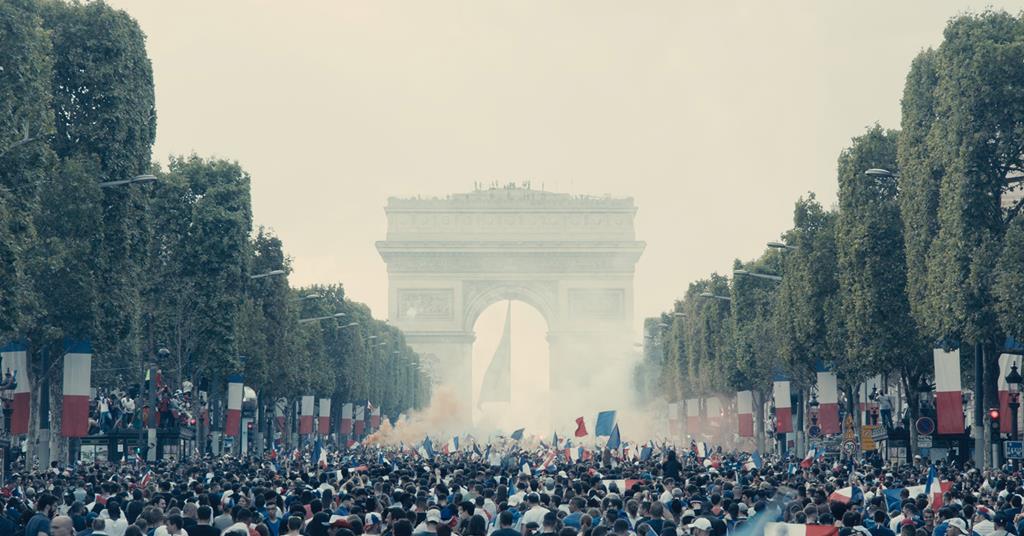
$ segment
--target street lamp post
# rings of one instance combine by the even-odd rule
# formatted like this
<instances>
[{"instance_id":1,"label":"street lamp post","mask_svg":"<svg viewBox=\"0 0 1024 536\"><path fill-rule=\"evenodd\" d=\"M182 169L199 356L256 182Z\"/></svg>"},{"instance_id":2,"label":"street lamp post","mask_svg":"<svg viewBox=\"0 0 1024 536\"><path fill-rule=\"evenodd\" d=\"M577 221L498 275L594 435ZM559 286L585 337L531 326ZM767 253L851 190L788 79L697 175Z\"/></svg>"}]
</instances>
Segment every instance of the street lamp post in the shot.
<instances>
[{"instance_id":1,"label":"street lamp post","mask_svg":"<svg viewBox=\"0 0 1024 536\"><path fill-rule=\"evenodd\" d=\"M1011 371L1005 378L1008 387L1009 397L1008 405L1011 413L1011 440L1017 441L1018 437L1018 411L1020 407L1020 399L1021 385L1024 380L1019 372L1015 362L1011 367Z\"/></svg>"},{"instance_id":2,"label":"street lamp post","mask_svg":"<svg viewBox=\"0 0 1024 536\"><path fill-rule=\"evenodd\" d=\"M699 296L705 298L711 298L729 302L733 301L729 296L716 295L710 292L705 291L700 293Z\"/></svg>"}]
</instances>

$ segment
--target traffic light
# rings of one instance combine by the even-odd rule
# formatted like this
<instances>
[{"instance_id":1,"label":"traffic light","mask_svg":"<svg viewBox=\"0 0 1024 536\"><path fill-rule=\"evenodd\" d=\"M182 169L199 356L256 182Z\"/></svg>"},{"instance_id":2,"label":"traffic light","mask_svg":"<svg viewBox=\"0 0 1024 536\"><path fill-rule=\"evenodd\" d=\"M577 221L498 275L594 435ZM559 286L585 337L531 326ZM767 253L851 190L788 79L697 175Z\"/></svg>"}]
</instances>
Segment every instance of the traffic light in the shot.
<instances>
[{"instance_id":1,"label":"traffic light","mask_svg":"<svg viewBox=\"0 0 1024 536\"><path fill-rule=\"evenodd\" d=\"M253 423L254 422L250 421L246 423L247 429L247 430L251 432L253 429Z\"/></svg>"},{"instance_id":2,"label":"traffic light","mask_svg":"<svg viewBox=\"0 0 1024 536\"><path fill-rule=\"evenodd\" d=\"M990 421L990 425L994 431L998 432L1000 425L1000 410L997 408L989 408L988 414Z\"/></svg>"}]
</instances>

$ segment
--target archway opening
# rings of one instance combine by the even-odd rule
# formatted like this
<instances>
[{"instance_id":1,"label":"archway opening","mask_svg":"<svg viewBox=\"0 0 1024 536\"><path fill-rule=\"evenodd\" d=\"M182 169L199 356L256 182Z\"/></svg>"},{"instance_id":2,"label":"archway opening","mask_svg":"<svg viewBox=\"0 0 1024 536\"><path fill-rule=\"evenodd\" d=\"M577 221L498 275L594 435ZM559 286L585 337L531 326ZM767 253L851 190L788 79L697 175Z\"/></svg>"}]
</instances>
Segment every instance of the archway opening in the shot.
<instances>
[{"instance_id":1,"label":"archway opening","mask_svg":"<svg viewBox=\"0 0 1024 536\"><path fill-rule=\"evenodd\" d=\"M550 385L550 353L547 337L549 327L543 315L530 304L516 300L502 300L487 307L476 320L473 327L476 337L473 347L473 415L477 428L483 431L500 431L507 434L519 428L526 428L527 434L541 434L550 429L549 407ZM481 392L488 369L499 350L505 329L506 314L510 314L509 330L510 354L510 402L481 402Z\"/></svg>"}]
</instances>

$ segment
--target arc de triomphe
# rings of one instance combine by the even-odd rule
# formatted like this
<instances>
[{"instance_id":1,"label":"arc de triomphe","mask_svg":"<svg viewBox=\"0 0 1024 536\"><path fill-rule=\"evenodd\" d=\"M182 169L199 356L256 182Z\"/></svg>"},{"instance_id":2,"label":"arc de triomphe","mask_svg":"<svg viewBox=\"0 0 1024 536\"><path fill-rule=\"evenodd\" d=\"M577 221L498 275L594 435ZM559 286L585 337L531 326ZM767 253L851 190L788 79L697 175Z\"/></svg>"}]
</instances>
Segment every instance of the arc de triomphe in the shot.
<instances>
[{"instance_id":1,"label":"arc de triomphe","mask_svg":"<svg viewBox=\"0 0 1024 536\"><path fill-rule=\"evenodd\" d=\"M470 422L472 403L472 348L476 318L491 304L506 299L518 299L535 307L547 321L550 352L550 376L554 418L578 417L571 392L589 388L589 370L602 365L594 359L624 359L632 349L633 295L634 268L646 244L635 239L634 218L637 209L631 198L578 196L534 190L526 186L510 185L448 196L442 199L390 198L385 209L388 224L387 237L376 246L387 266L389 281L389 320L404 332L408 343L431 364L434 381L453 386L464 412L463 422ZM624 389L630 379L623 378Z\"/></svg>"}]
</instances>

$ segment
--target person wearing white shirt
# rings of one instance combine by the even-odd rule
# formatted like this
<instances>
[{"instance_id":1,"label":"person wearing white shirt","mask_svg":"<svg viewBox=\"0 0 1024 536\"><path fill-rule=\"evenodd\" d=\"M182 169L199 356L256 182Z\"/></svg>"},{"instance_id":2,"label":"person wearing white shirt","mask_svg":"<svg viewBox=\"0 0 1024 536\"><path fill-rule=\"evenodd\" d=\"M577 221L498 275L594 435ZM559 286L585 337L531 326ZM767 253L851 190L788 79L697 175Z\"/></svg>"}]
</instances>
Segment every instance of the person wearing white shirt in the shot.
<instances>
[{"instance_id":1,"label":"person wearing white shirt","mask_svg":"<svg viewBox=\"0 0 1024 536\"><path fill-rule=\"evenodd\" d=\"M536 493L531 493L526 496L526 498L529 508L522 516L519 523L520 527L525 526L531 522L535 523L539 526L542 526L544 516L548 511L547 509L540 506L540 496Z\"/></svg>"}]
</instances>

